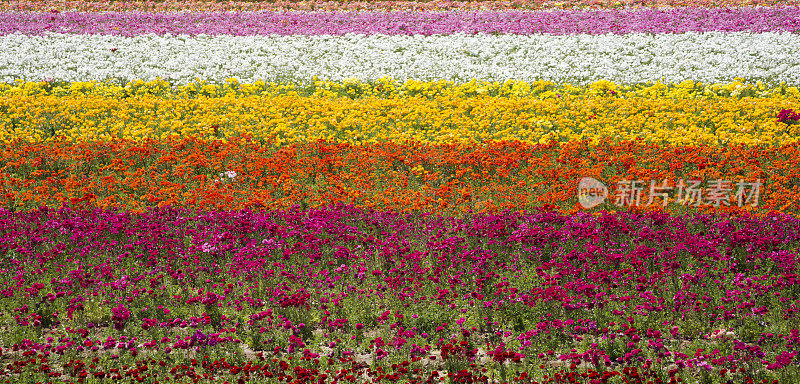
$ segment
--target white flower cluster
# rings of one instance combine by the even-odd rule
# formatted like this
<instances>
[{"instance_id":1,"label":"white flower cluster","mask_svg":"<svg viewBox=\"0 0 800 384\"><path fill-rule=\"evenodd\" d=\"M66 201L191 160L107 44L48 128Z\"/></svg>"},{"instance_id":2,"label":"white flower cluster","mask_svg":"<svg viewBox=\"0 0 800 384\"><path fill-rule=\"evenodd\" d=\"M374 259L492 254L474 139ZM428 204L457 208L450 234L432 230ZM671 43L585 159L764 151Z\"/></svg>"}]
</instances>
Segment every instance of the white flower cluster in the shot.
<instances>
[{"instance_id":1,"label":"white flower cluster","mask_svg":"<svg viewBox=\"0 0 800 384\"><path fill-rule=\"evenodd\" d=\"M233 182L237 176L237 173L234 171L227 171L219 174L219 178L215 179L215 183L219 183L220 182L224 183L230 181L228 182Z\"/></svg>"},{"instance_id":2,"label":"white flower cluster","mask_svg":"<svg viewBox=\"0 0 800 384\"><path fill-rule=\"evenodd\" d=\"M133 37L94 35L49 34L44 36L9 35L0 36L0 81L9 82L19 79L38 81L47 78L67 81L156 79L161 78L184 84L199 79L214 81L230 78L245 82L285 80L307 81L316 76L321 79L339 81L350 78L368 81L386 77L399 79L468 81L474 79L501 81L515 79L528 81L549 80L558 83L586 84L602 79L628 84L652 81L675 82L690 80L705 82L729 82L736 78L773 84L784 82L792 86L800 83L800 35L788 33L735 33L709 32L676 34L579 35L489 35L407 36L403 35L285 36L159 36L152 34Z\"/></svg>"},{"instance_id":3,"label":"white flower cluster","mask_svg":"<svg viewBox=\"0 0 800 384\"><path fill-rule=\"evenodd\" d=\"M717 330L715 330L710 333L706 335L706 338L711 339L732 338L736 337L735 333L731 330L721 329Z\"/></svg>"}]
</instances>

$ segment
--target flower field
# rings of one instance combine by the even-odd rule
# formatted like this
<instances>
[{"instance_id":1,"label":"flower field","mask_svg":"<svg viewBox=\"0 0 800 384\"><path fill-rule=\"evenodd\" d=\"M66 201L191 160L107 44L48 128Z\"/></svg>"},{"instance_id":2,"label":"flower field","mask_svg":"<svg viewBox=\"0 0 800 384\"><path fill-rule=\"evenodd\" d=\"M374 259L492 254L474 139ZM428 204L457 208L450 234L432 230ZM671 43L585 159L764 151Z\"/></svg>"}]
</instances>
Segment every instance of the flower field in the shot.
<instances>
[{"instance_id":1,"label":"flower field","mask_svg":"<svg viewBox=\"0 0 800 384\"><path fill-rule=\"evenodd\" d=\"M588 0L546 1L125 1L12 0L0 3L0 329L0 383L712 383L794 383L800 381L800 6L794 1L644 1Z\"/></svg>"}]
</instances>

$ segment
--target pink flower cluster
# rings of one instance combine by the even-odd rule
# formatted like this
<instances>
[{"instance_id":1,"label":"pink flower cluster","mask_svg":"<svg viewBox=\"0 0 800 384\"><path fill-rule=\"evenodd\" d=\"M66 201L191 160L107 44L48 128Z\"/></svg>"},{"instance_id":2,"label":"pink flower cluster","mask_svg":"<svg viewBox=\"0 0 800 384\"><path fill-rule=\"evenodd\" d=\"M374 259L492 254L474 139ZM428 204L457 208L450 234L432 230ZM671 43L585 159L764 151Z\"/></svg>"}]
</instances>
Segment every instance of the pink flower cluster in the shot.
<instances>
[{"instance_id":1,"label":"pink flower cluster","mask_svg":"<svg viewBox=\"0 0 800 384\"><path fill-rule=\"evenodd\" d=\"M194 212L164 207L139 215L106 211L41 210L15 213L0 210L0 252L19 255L2 263L10 308L14 308L18 330L38 329L47 343L16 339L17 329L0 335L0 345L11 345L12 353L32 350L53 353L106 350L131 354L225 348L244 344L279 356L298 354L309 357L368 355L375 359L421 359L470 364L491 362L533 367L557 364L663 369L672 366L694 371L725 370L741 376L756 370L782 371L797 364L800 345L797 247L800 242L800 220L789 216L735 217L702 215L673 217L663 214L612 214L564 216L556 212L510 213L456 217L401 214L342 207L267 212ZM202 251L205 243L219 250L213 256Z\"/></svg>"},{"instance_id":2,"label":"pink flower cluster","mask_svg":"<svg viewBox=\"0 0 800 384\"><path fill-rule=\"evenodd\" d=\"M210 12L133 13L123 12L88 13L82 12L0 12L0 35L16 34L39 35L47 33L91 34L133 36L148 34L229 35L342 35L346 34L427 35L478 34L516 34L520 35L543 34L561 35L576 34L682 33L693 32L698 33L715 31L730 32L783 32L800 33L800 7L766 7L725 9L705 8L677 8L667 9L639 8L596 10L496 11L430 12L410 11L378 12L251 12L228 13Z\"/></svg>"}]
</instances>

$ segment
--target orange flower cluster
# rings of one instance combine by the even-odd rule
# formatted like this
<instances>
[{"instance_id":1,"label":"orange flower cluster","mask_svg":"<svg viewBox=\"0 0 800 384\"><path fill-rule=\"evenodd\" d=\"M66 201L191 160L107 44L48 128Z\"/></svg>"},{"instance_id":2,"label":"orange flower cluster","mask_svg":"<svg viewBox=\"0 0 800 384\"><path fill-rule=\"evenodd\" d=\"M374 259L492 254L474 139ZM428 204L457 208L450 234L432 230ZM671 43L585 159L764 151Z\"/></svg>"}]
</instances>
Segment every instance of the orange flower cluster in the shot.
<instances>
[{"instance_id":1,"label":"orange flower cluster","mask_svg":"<svg viewBox=\"0 0 800 384\"><path fill-rule=\"evenodd\" d=\"M0 206L13 210L31 210L43 205L55 207L65 204L143 212L147 207L171 205L209 210L256 209L285 209L299 204L301 208L341 203L369 208L461 214L466 212L521 211L543 206L570 212L579 210L577 195L578 179L590 176L610 186L622 180L673 180L684 179L747 181L762 180L758 207L740 207L734 201L727 207L700 206L691 210L765 213L772 211L796 214L800 205L800 170L795 165L800 152L797 144L780 147L675 147L650 144L640 141L613 142L606 139L595 147L585 142L530 144L519 142L494 142L442 145L385 143L361 146L339 143L318 142L280 147L267 141L244 137L225 142L194 139L98 142L13 143L0 152ZM689 210L686 206L653 204L638 210ZM638 209L606 203L595 209Z\"/></svg>"}]
</instances>

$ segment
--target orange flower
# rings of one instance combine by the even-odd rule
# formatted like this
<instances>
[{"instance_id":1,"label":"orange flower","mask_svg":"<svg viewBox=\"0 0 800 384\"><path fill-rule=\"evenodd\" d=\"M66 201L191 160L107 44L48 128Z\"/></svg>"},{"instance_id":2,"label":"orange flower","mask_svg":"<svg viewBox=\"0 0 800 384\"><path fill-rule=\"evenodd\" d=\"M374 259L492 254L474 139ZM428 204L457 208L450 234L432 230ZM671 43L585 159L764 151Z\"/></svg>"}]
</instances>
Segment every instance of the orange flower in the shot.
<instances>
[{"instance_id":1,"label":"orange flower","mask_svg":"<svg viewBox=\"0 0 800 384\"><path fill-rule=\"evenodd\" d=\"M187 138L140 142L116 141L111 143L58 141L34 144L14 143L0 154L0 196L6 208L35 209L42 204L58 208L63 202L108 208L137 210L168 205L208 209L281 209L303 204L310 206L342 203L383 209L450 213L514 211L547 207L569 212L577 209L577 182L583 177L592 177L611 187L625 180L642 180L642 203L646 202L651 182L697 179L706 182L729 180L734 187L739 181L762 181L757 208L738 207L736 199L728 199L729 206L699 209L721 212L774 211L796 214L800 203L800 172L794 165L799 154L797 144L778 148L737 146L733 148L660 146L639 141L615 143L607 139L592 147L585 141L546 145L489 141L485 143L436 145L383 143L361 146L320 142L279 147L270 142L261 143L245 136L226 143ZM672 202L666 206L639 206L640 210L682 211L688 209ZM629 209L613 205L613 194L599 209ZM236 173L235 181L219 175L230 170Z\"/></svg>"}]
</instances>

